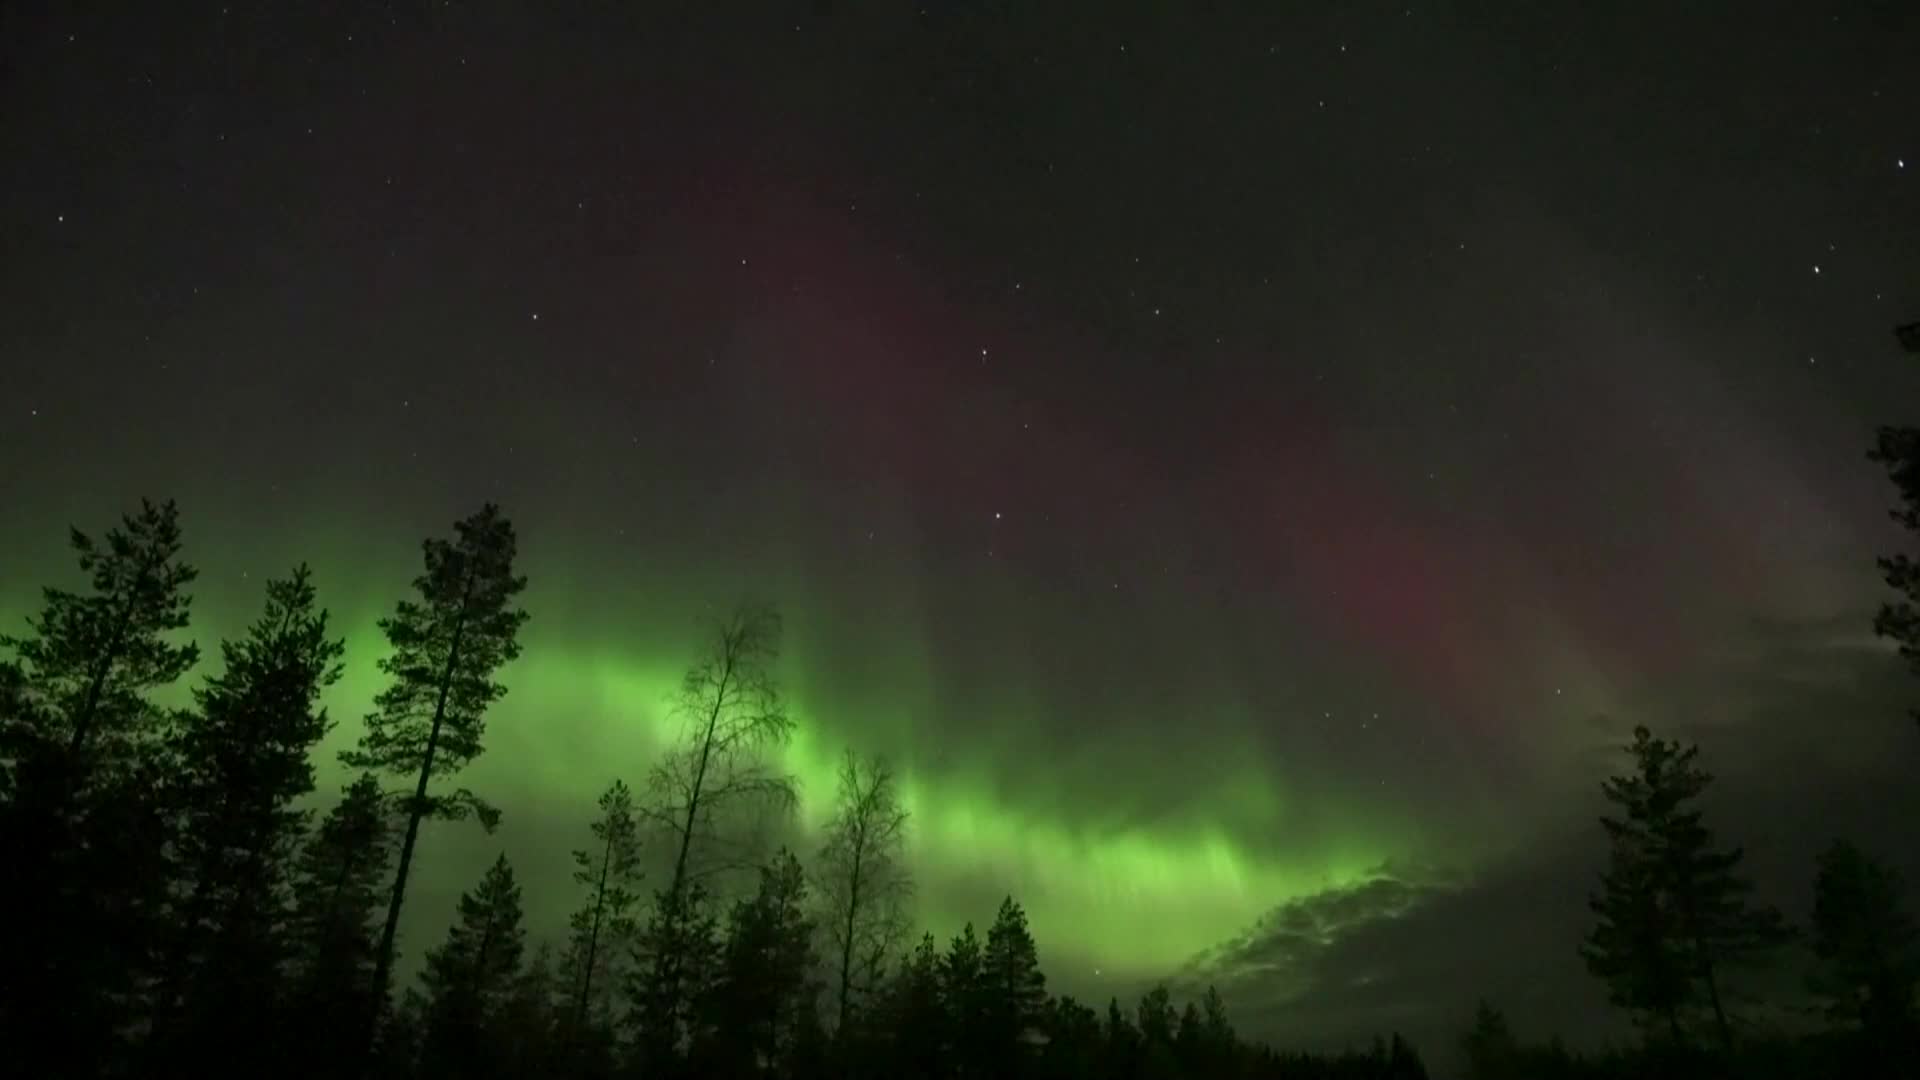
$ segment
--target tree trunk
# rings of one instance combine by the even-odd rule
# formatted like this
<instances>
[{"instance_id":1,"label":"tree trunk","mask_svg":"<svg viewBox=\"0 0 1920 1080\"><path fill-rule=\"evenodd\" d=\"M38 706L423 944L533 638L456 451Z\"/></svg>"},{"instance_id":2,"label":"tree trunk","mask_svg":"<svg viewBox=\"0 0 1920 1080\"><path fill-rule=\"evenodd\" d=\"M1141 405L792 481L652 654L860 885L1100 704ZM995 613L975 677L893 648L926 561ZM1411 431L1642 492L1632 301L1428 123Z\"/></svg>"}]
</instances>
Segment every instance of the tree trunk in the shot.
<instances>
[{"instance_id":1,"label":"tree trunk","mask_svg":"<svg viewBox=\"0 0 1920 1080\"><path fill-rule=\"evenodd\" d=\"M862 826L856 842L849 884L849 893L842 945L838 999L837 1031L844 1040L849 1011L853 939L858 909L860 882L864 849L864 826Z\"/></svg>"},{"instance_id":2,"label":"tree trunk","mask_svg":"<svg viewBox=\"0 0 1920 1080\"><path fill-rule=\"evenodd\" d=\"M1703 972L1710 1003L1714 1013L1717 1031L1724 1050L1730 1053L1733 1049L1733 1039L1730 1027L1722 1002L1713 965L1708 963Z\"/></svg>"},{"instance_id":3,"label":"tree trunk","mask_svg":"<svg viewBox=\"0 0 1920 1080\"><path fill-rule=\"evenodd\" d=\"M609 824L607 840L603 852L603 862L595 897L595 904L584 961L584 968L579 1002L576 1012L575 1022L576 1028L584 1028L588 1011L597 949L597 939L604 907L607 878L610 867L610 859L613 830Z\"/></svg>"},{"instance_id":4,"label":"tree trunk","mask_svg":"<svg viewBox=\"0 0 1920 1080\"><path fill-rule=\"evenodd\" d=\"M377 1010L384 1000L391 969L397 927L420 824L424 814L426 793L447 703L463 637L472 578L470 568L462 592L461 613L454 629L447 659L439 683L438 695L429 735L409 812L408 825L401 850L387 915L376 957L372 991L372 998L376 1014L369 1026L369 1047L377 1023Z\"/></svg>"}]
</instances>

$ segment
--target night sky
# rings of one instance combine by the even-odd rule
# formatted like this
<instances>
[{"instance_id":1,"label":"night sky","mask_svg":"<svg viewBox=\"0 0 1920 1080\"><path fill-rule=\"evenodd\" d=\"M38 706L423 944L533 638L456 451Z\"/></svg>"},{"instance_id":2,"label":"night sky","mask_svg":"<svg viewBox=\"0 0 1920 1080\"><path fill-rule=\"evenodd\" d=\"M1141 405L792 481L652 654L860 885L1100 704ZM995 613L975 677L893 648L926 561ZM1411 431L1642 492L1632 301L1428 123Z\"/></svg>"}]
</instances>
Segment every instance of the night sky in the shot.
<instances>
[{"instance_id":1,"label":"night sky","mask_svg":"<svg viewBox=\"0 0 1920 1080\"><path fill-rule=\"evenodd\" d=\"M0 618L17 627L44 583L75 584L65 527L102 528L144 494L181 502L203 649L253 616L264 580L305 558L349 643L320 795L330 799L379 679L377 619L405 594L423 539L492 498L517 522L532 618L469 784L507 811L496 837L464 824L427 830L402 932L409 959L441 934L455 897L504 846L549 934L564 926L567 859L608 780L641 780L668 725L666 701L712 619L744 598L777 603L788 625L782 676L802 731L787 756L816 823L843 748L889 753L907 774L921 922L944 937L1012 893L1027 905L1053 988L1104 1001L1162 977L1219 982L1242 1031L1297 1046L1337 1045L1395 1027L1437 1044L1486 993L1527 1033L1594 1041L1616 1028L1574 951L1603 849L1598 784L1634 723L1700 742L1721 780L1708 809L1778 905L1806 910L1815 850L1844 833L1917 875L1915 684L1870 630L1893 490L1864 455L1876 423L1920 419L1920 371L1889 331L1920 314L1920 20L1905 3L1661 4L416 2L7 4L0 21Z\"/></svg>"}]
</instances>

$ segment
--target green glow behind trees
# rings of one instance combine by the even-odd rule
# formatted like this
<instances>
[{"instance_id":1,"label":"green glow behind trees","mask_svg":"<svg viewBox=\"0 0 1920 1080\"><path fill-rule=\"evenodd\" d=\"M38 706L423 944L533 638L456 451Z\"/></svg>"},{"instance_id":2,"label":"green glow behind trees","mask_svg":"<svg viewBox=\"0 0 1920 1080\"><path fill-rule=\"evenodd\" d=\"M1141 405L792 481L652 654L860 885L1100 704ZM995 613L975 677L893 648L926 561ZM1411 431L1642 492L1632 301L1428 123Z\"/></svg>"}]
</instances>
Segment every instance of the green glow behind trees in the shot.
<instances>
[{"instance_id":1,"label":"green glow behind trees","mask_svg":"<svg viewBox=\"0 0 1920 1080\"><path fill-rule=\"evenodd\" d=\"M498 812L464 788L439 798L428 796L430 779L456 772L481 753L486 709L507 692L493 677L497 669L520 654L516 635L528 616L512 603L527 581L513 572L517 544L511 523L490 503L457 525L455 541L428 539L423 545L425 572L413 581L420 601L403 600L381 626L393 651L380 661L380 670L392 680L376 701L357 749L341 756L349 767L416 776L387 915L376 959L375 993L384 994L414 850L423 817L459 820L471 812L489 832L498 821Z\"/></svg>"}]
</instances>

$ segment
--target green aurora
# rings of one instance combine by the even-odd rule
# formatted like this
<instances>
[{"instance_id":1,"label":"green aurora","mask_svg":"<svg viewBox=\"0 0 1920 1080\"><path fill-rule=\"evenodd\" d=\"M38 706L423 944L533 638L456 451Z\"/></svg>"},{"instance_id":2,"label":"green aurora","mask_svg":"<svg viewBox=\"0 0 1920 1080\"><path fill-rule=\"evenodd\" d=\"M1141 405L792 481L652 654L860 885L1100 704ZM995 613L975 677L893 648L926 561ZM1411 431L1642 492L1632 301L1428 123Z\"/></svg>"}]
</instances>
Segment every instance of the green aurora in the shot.
<instances>
[{"instance_id":1,"label":"green aurora","mask_svg":"<svg viewBox=\"0 0 1920 1080\"><path fill-rule=\"evenodd\" d=\"M861 634L814 590L788 588L782 680L799 731L781 757L803 792L796 820L766 838L808 853L831 796L837 759L847 748L888 754L899 764L912 821L910 844L919 923L941 936L988 917L1001 894L1012 893L1025 905L1063 985L1115 991L1175 973L1185 962L1239 933L1279 904L1442 858L1458 868L1488 852L1446 848L1408 804L1375 787L1359 795L1305 768L1297 782L1272 772L1246 702L1214 700L1202 754L1172 753L1155 738L1193 749L1193 733L1142 726L1110 713L1106 734L1091 734L1045 712L1043 689L1010 648L1010 677L964 699L962 725L913 619L887 612L887 632ZM437 937L455 898L501 849L523 870L535 926L557 938L570 905L569 854L584 832L594 798L616 776L641 784L659 746L678 732L668 705L725 585L688 574L642 617L621 626L619 597L596 593L578 573L583 557L542 560L538 521L521 519L530 621L523 656L503 673L510 693L489 716L485 755L458 780L503 807L506 820L493 837L469 823L427 825L403 924L402 951L411 957ZM334 755L358 737L360 717L381 685L375 665L386 645L375 623L411 579L417 542L395 526L312 545L316 578L347 648L347 672L326 698L336 725L319 756L319 800L332 799L349 777ZM264 575L303 556L298 543L256 533L245 557L203 540L187 506L188 558L199 567L193 636L203 644L202 675L215 641L253 617ZM74 585L56 534L38 536L8 563L44 582ZM17 627L28 598L11 582L4 617ZM863 673L849 677L843 661L849 648L864 656ZM108 518L92 512L77 524L96 529Z\"/></svg>"}]
</instances>

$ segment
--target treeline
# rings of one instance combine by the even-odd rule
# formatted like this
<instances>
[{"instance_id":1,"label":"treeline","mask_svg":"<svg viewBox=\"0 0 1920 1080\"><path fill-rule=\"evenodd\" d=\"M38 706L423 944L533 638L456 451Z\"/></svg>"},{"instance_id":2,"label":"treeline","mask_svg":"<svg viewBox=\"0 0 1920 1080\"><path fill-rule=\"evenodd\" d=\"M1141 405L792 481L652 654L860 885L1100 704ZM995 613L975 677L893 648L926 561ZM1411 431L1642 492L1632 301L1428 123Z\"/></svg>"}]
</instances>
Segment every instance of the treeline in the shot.
<instances>
[{"instance_id":1,"label":"treeline","mask_svg":"<svg viewBox=\"0 0 1920 1080\"><path fill-rule=\"evenodd\" d=\"M1792 928L1775 907L1754 899L1755 886L1742 872L1743 850L1719 843L1698 804L1711 782L1697 747L1655 737L1642 726L1628 747L1632 768L1602 785L1613 811L1600 820L1608 845L1608 865L1590 902L1596 923L1578 947L1590 973L1605 984L1612 1004L1630 1015L1641 1036L1638 1045L1598 1054L1572 1054L1557 1040L1530 1043L1515 1036L1502 1012L1483 1000L1459 1046L1472 1080L1657 1077L1920 1078L1920 934L1909 906L1907 885L1888 863L1844 840L1835 840L1814 866L1811 924ZM1920 559L1897 552L1878 560L1883 580L1897 595L1876 613L1874 631L1894 643L1912 671L1920 674ZM1911 537L1920 536L1920 427L1882 425L1868 458L1886 470L1901 504L1889 514ZM1803 996L1769 1002L1748 979L1779 965L1791 945L1812 963ZM1895 330L1904 351L1920 356L1920 323Z\"/></svg>"},{"instance_id":2,"label":"treeline","mask_svg":"<svg viewBox=\"0 0 1920 1080\"><path fill-rule=\"evenodd\" d=\"M1633 768L1602 785L1614 811L1600 821L1608 842L1608 863L1590 903L1596 922L1578 948L1590 972L1606 986L1612 1004L1630 1014L1642 1036L1638 1046L1596 1054L1573 1054L1556 1040L1529 1044L1516 1036L1502 1012L1483 1000L1460 1044L1471 1080L1644 1077L1909 1077L1920 1075L1920 1024L1916 1024L1915 992L1920 989L1920 941L1900 876L1884 862L1846 841L1835 841L1816 861L1812 918L1806 928L1791 927L1777 909L1754 899L1754 886L1741 872L1744 852L1719 843L1698 805L1712 778L1700 763L1698 747L1661 739L1640 727L1628 748ZM1792 945L1804 945L1812 966L1803 996L1769 1002L1753 976L1770 972Z\"/></svg>"},{"instance_id":3,"label":"treeline","mask_svg":"<svg viewBox=\"0 0 1920 1080\"><path fill-rule=\"evenodd\" d=\"M483 751L487 717L525 621L512 524L489 505L423 545L423 570L382 623L382 688L345 763L354 778L324 815L301 809L315 787L313 752L334 723L319 705L346 658L304 565L267 584L261 614L178 709L157 702L198 664L198 648L176 640L189 623L191 583L175 506L146 503L99 539L71 533L86 589L48 588L24 635L0 640L0 828L7 865L7 949L0 961L0 1053L21 1076L944 1078L1425 1077L1418 1055L1399 1038L1341 1057L1284 1056L1237 1037L1218 993L1179 1003L1164 988L1099 1010L1050 993L1021 906L1008 897L981 935L970 924L948 943L911 935L911 884L902 855L909 821L887 762L848 753L820 848L807 859L755 843L796 801L794 782L773 764L793 729L773 676L781 625L774 611L744 607L721 625L683 680L676 709L684 730L634 788L616 780L601 795L574 855L578 907L564 929L527 926L512 863L504 852L460 899L443 941L425 951L416 981L396 987L397 931L424 821L469 819L491 833L501 812L456 779Z\"/></svg>"}]
</instances>

